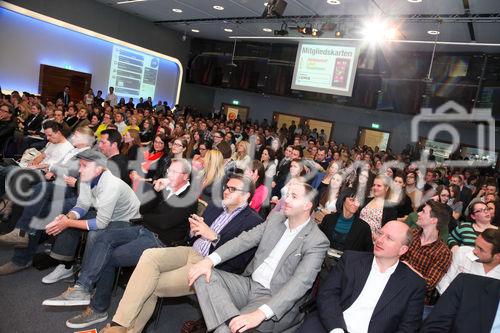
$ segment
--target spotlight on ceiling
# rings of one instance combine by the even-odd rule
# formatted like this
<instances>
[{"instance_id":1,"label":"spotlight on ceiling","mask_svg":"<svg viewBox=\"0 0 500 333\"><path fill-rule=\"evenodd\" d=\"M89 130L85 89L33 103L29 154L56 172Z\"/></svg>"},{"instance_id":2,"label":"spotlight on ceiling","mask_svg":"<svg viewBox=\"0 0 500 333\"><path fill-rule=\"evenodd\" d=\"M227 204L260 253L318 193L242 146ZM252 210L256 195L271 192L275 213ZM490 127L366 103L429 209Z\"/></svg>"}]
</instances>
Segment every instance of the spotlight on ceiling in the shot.
<instances>
[{"instance_id":1,"label":"spotlight on ceiling","mask_svg":"<svg viewBox=\"0 0 500 333\"><path fill-rule=\"evenodd\" d=\"M336 38L340 38L344 37L344 32L341 30L336 30L335 32L335 36Z\"/></svg>"},{"instance_id":2,"label":"spotlight on ceiling","mask_svg":"<svg viewBox=\"0 0 500 333\"><path fill-rule=\"evenodd\" d=\"M272 0L268 1L262 15L263 18L269 18L282 17L285 10L287 6L287 2L284 0Z\"/></svg>"},{"instance_id":3,"label":"spotlight on ceiling","mask_svg":"<svg viewBox=\"0 0 500 333\"><path fill-rule=\"evenodd\" d=\"M288 35L288 28L286 22L283 22L281 26L280 30L274 30L274 35L277 36L284 36Z\"/></svg>"},{"instance_id":4,"label":"spotlight on ceiling","mask_svg":"<svg viewBox=\"0 0 500 333\"><path fill-rule=\"evenodd\" d=\"M322 35L323 33L322 31L316 28L313 28L311 24L307 24L303 26L297 26L297 31L302 34L304 35L308 35L314 37L318 37Z\"/></svg>"}]
</instances>

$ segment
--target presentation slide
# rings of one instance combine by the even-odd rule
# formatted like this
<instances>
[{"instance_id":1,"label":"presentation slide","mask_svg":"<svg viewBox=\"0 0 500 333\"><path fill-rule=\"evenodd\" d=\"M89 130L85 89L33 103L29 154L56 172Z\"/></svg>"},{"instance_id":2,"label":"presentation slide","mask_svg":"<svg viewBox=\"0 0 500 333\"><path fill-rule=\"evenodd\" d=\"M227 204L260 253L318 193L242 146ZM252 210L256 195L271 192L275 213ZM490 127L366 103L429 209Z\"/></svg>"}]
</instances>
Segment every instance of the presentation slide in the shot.
<instances>
[{"instance_id":1,"label":"presentation slide","mask_svg":"<svg viewBox=\"0 0 500 333\"><path fill-rule=\"evenodd\" d=\"M292 83L292 89L346 96L351 96L352 92L359 53L356 46L341 45L330 45L307 42L301 42L298 47Z\"/></svg>"},{"instance_id":2,"label":"presentation slide","mask_svg":"<svg viewBox=\"0 0 500 333\"><path fill-rule=\"evenodd\" d=\"M145 49L137 50L130 46L112 42L17 13L0 7L0 44L5 45L16 45L16 47L6 47L0 53L0 85L3 89L23 91L34 93L39 92L39 83L40 65L42 64L92 74L91 87L95 93L101 89L105 97L108 92L108 87L113 86L118 97L133 98L136 104L139 97L146 99L151 96L155 103L159 100L166 101L172 107L178 100L181 76L181 68L176 61L168 59L168 56L156 54Z\"/></svg>"},{"instance_id":3,"label":"presentation slide","mask_svg":"<svg viewBox=\"0 0 500 333\"><path fill-rule=\"evenodd\" d=\"M113 50L110 68L108 85L115 87L115 93L120 96L136 98L143 97L154 97L159 66L159 58L155 57L120 46L114 45Z\"/></svg>"}]
</instances>

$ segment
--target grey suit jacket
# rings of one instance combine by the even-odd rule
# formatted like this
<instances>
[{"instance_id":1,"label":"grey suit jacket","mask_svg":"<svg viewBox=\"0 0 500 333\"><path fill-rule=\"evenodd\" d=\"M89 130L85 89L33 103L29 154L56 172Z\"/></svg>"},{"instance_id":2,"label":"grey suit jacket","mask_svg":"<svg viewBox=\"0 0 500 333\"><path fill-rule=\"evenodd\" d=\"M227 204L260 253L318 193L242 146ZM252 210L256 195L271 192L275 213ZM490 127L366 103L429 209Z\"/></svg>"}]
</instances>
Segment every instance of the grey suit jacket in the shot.
<instances>
[{"instance_id":1,"label":"grey suit jacket","mask_svg":"<svg viewBox=\"0 0 500 333\"><path fill-rule=\"evenodd\" d=\"M272 278L270 288L272 298L266 304L271 308L275 315L272 320L277 321L273 331L282 332L297 323L301 316L299 312L300 301L312 286L320 269L327 250L329 246L329 242L325 235L319 229L314 221L311 221L302 229L289 246L280 260ZM229 241L218 249L214 251L225 261L256 246L258 246L254 257L245 270L243 276L250 276L266 259L281 238L286 229L284 222L287 218L279 213L271 213L265 222Z\"/></svg>"}]
</instances>

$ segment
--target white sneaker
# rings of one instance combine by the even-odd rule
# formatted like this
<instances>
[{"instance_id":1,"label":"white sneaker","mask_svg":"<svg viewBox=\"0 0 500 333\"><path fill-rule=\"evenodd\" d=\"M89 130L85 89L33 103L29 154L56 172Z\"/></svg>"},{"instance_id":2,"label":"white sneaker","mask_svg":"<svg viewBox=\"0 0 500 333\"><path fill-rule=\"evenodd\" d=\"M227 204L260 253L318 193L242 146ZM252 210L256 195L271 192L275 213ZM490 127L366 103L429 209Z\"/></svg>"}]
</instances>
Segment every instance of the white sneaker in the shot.
<instances>
[{"instance_id":1,"label":"white sneaker","mask_svg":"<svg viewBox=\"0 0 500 333\"><path fill-rule=\"evenodd\" d=\"M42 283L49 284L51 284L61 280L72 276L73 274L73 268L66 269L64 264L59 264L53 271L42 279Z\"/></svg>"}]
</instances>

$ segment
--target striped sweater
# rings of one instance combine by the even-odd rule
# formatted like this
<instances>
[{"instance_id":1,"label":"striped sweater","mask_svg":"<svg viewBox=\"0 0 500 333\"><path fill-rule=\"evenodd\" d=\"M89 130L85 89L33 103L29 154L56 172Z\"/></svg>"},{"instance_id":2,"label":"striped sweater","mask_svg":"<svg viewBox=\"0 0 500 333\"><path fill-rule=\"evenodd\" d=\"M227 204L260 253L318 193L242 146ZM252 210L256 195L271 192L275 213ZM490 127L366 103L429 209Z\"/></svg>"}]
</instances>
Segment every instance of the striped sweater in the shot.
<instances>
[{"instance_id":1,"label":"striped sweater","mask_svg":"<svg viewBox=\"0 0 500 333\"><path fill-rule=\"evenodd\" d=\"M447 244L451 249L454 245L462 246L474 246L476 239L480 233L476 231L473 227L473 222L459 222L458 226L453 230L451 232L448 237Z\"/></svg>"}]
</instances>

